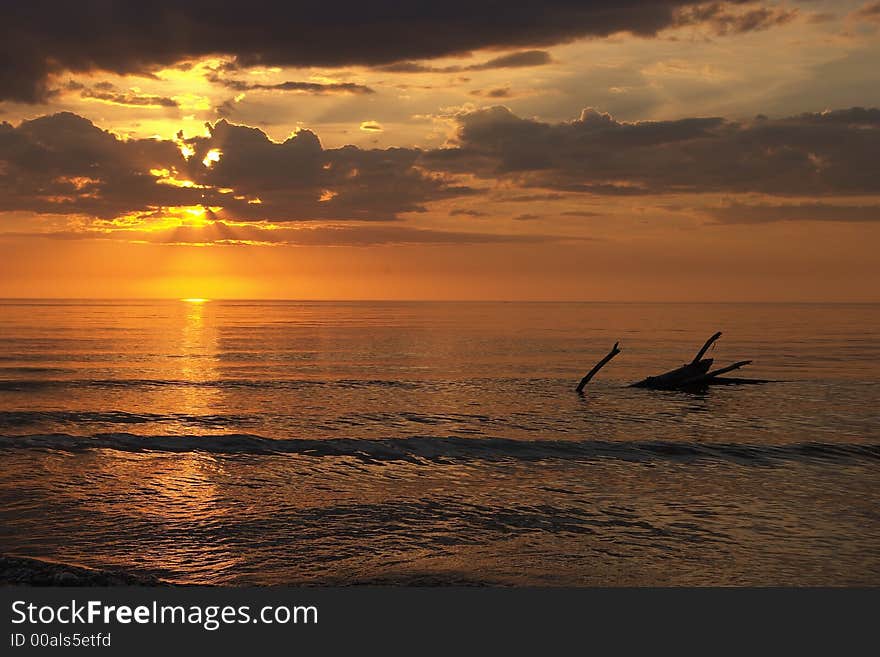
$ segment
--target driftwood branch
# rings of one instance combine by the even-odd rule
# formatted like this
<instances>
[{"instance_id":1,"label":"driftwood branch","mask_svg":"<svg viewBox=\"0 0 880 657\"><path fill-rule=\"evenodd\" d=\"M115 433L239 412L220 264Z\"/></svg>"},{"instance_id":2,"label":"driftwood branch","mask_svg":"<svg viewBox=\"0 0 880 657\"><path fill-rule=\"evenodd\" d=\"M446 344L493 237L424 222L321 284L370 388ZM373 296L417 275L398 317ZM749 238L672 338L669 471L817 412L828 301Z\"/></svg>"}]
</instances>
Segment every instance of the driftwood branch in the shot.
<instances>
[{"instance_id":1,"label":"driftwood branch","mask_svg":"<svg viewBox=\"0 0 880 657\"><path fill-rule=\"evenodd\" d=\"M712 335L706 342L693 359L692 364L696 364L702 359L704 355L712 345L716 341L721 337L722 333L719 331Z\"/></svg>"},{"instance_id":2,"label":"driftwood branch","mask_svg":"<svg viewBox=\"0 0 880 657\"><path fill-rule=\"evenodd\" d=\"M707 378L706 385L753 385L771 383L776 381L765 379L730 377L724 377L716 376L708 379Z\"/></svg>"},{"instance_id":3,"label":"driftwood branch","mask_svg":"<svg viewBox=\"0 0 880 657\"><path fill-rule=\"evenodd\" d=\"M616 342L611 351L590 370L582 379L576 388L577 393L582 393L584 388L600 369L619 353L620 353L619 342Z\"/></svg>"},{"instance_id":4,"label":"driftwood branch","mask_svg":"<svg viewBox=\"0 0 880 657\"><path fill-rule=\"evenodd\" d=\"M717 377L728 372L741 368L752 363L751 359L737 362L725 367L712 371L708 372L706 376L712 378Z\"/></svg>"}]
</instances>

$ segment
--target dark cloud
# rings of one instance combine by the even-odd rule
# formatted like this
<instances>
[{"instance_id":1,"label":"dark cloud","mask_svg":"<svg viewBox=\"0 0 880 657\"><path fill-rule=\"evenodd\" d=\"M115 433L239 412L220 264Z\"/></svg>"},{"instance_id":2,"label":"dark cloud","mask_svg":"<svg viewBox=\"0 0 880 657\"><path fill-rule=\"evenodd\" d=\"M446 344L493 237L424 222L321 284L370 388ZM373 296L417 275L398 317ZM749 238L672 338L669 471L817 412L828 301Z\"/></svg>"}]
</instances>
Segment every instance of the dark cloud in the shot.
<instances>
[{"instance_id":1,"label":"dark cloud","mask_svg":"<svg viewBox=\"0 0 880 657\"><path fill-rule=\"evenodd\" d=\"M64 91L73 92L79 92L79 97L87 99L96 99L118 105L140 107L175 108L179 107L178 102L169 97L119 90L114 84L106 81L101 81L90 87L72 80L67 83L63 89L51 90L54 96Z\"/></svg>"},{"instance_id":2,"label":"dark cloud","mask_svg":"<svg viewBox=\"0 0 880 657\"><path fill-rule=\"evenodd\" d=\"M815 202L792 204L749 204L733 202L725 206L708 210L709 215L721 222L730 224L755 223L763 223L783 221L862 222L880 222L880 204L870 205L840 205Z\"/></svg>"},{"instance_id":3,"label":"dark cloud","mask_svg":"<svg viewBox=\"0 0 880 657\"><path fill-rule=\"evenodd\" d=\"M485 96L491 98L506 98L512 95L510 88L506 87L498 88L490 89L485 91L481 90L475 90L471 92L471 95L480 96Z\"/></svg>"},{"instance_id":4,"label":"dark cloud","mask_svg":"<svg viewBox=\"0 0 880 657\"><path fill-rule=\"evenodd\" d=\"M316 94L336 93L359 94L372 94L376 92L368 86L352 83L318 83L298 81L287 81L273 84L257 83L251 83L243 81L224 78L212 73L208 79L236 91L250 91L257 90L302 92Z\"/></svg>"},{"instance_id":5,"label":"dark cloud","mask_svg":"<svg viewBox=\"0 0 880 657\"><path fill-rule=\"evenodd\" d=\"M488 216L488 213L482 211L471 209L452 209L449 214L451 216L464 216L479 217Z\"/></svg>"},{"instance_id":6,"label":"dark cloud","mask_svg":"<svg viewBox=\"0 0 880 657\"><path fill-rule=\"evenodd\" d=\"M492 107L459 116L458 146L425 153L424 162L440 170L467 172L488 178L506 178L522 185L572 192L621 195L716 192L757 192L782 195L843 195L880 193L880 109L856 108L776 119L759 118L751 122L735 122L717 118L687 118L673 121L619 122L609 115L588 109L575 121L553 124L517 117L504 107Z\"/></svg>"},{"instance_id":7,"label":"dark cloud","mask_svg":"<svg viewBox=\"0 0 880 657\"><path fill-rule=\"evenodd\" d=\"M220 4L206 0L156 0L146 3L117 0L28 0L2 12L3 36L0 40L0 98L35 103L48 97L48 77L55 72L103 70L119 74L144 73L196 57L220 54L236 55L239 66L264 65L316 66L379 65L465 53L475 49L540 47L584 37L600 37L622 32L648 36L681 23L682 11L701 4L698 0L549 0L539 3L516 0L448 0L442 3L415 0L402 4L396 0L284 3L267 0L251 0L245 4ZM737 22L735 30L751 29L749 19ZM723 5L741 4L741 0L730 0Z\"/></svg>"},{"instance_id":8,"label":"dark cloud","mask_svg":"<svg viewBox=\"0 0 880 657\"><path fill-rule=\"evenodd\" d=\"M565 199L566 195L555 192L547 192L549 193L527 194L521 194L503 197L500 200L507 202L522 202L527 203L539 201L551 201Z\"/></svg>"},{"instance_id":9,"label":"dark cloud","mask_svg":"<svg viewBox=\"0 0 880 657\"><path fill-rule=\"evenodd\" d=\"M76 115L63 113L23 122L17 127L0 122L0 212L13 210L65 214L84 214L101 218L115 218L129 213L155 211L166 207L196 205L219 207L218 216L251 221L270 219L277 222L319 219L376 221L397 219L400 213L422 211L426 202L470 193L470 189L451 184L441 175L427 173L415 165L420 151L402 148L365 150L352 146L324 150L315 134L304 129L281 144L273 142L261 130L220 121L210 127L210 135L184 140L193 155L185 160L178 143L165 140L143 139L122 140Z\"/></svg>"},{"instance_id":10,"label":"dark cloud","mask_svg":"<svg viewBox=\"0 0 880 657\"><path fill-rule=\"evenodd\" d=\"M684 9L679 12L678 20L680 25L695 24L708 24L717 35L736 34L764 30L791 22L798 16L798 10L781 7L751 7L743 9L732 8L728 3L720 2L713 2Z\"/></svg>"},{"instance_id":11,"label":"dark cloud","mask_svg":"<svg viewBox=\"0 0 880 657\"><path fill-rule=\"evenodd\" d=\"M146 107L159 107L174 108L178 107L178 102L168 97L154 95L130 93L104 92L92 89L86 89L81 92L81 97L95 99L119 105L127 106Z\"/></svg>"},{"instance_id":12,"label":"dark cloud","mask_svg":"<svg viewBox=\"0 0 880 657\"><path fill-rule=\"evenodd\" d=\"M537 50L530 50L509 54L494 58L484 63L467 67L467 70L480 70L504 68L532 67L550 64L553 60L548 52Z\"/></svg>"},{"instance_id":13,"label":"dark cloud","mask_svg":"<svg viewBox=\"0 0 880 657\"><path fill-rule=\"evenodd\" d=\"M536 214L530 213L524 213L513 217L513 220L520 221L532 221L541 219L541 216Z\"/></svg>"},{"instance_id":14,"label":"dark cloud","mask_svg":"<svg viewBox=\"0 0 880 657\"><path fill-rule=\"evenodd\" d=\"M468 65L454 65L442 67L436 67L425 64L409 61L399 62L381 67L383 71L401 73L453 73L471 71L481 71L495 69L533 67L551 64L553 60L549 52L539 50L530 50L512 53L494 58L484 62Z\"/></svg>"},{"instance_id":15,"label":"dark cloud","mask_svg":"<svg viewBox=\"0 0 880 657\"><path fill-rule=\"evenodd\" d=\"M0 122L0 210L19 210L60 214L82 213L97 217L112 218L133 210L146 208L151 205L182 205L195 202L193 191L164 185L157 185L155 177L149 174L150 169L185 165L184 161L174 142L150 140L120 140L114 135L96 127L89 121L72 113L62 113L23 122L17 127Z\"/></svg>"},{"instance_id":16,"label":"dark cloud","mask_svg":"<svg viewBox=\"0 0 880 657\"><path fill-rule=\"evenodd\" d=\"M426 202L468 193L469 189L451 184L441 177L424 172L416 166L420 153L417 149L397 148L365 150L353 146L324 150L314 132L302 130L281 144L273 142L260 130L231 124L222 119L211 127L209 137L197 137L187 141L196 153L188 162L187 172L193 181L219 188L231 188L239 195L261 199L261 203L238 207L235 211L239 217L267 217L277 221L312 219L393 219L403 212L422 211ZM208 169L200 162L213 149L223 152L220 160Z\"/></svg>"}]
</instances>

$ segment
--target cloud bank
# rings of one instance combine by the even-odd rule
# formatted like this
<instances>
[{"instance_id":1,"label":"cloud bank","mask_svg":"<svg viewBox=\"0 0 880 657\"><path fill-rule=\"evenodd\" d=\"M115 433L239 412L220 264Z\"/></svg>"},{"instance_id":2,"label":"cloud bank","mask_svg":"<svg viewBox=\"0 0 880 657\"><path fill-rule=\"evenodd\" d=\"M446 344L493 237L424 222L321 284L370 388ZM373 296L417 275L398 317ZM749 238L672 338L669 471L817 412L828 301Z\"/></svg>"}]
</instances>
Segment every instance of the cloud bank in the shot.
<instances>
[{"instance_id":1,"label":"cloud bank","mask_svg":"<svg viewBox=\"0 0 880 657\"><path fill-rule=\"evenodd\" d=\"M606 114L588 108L574 121L553 124L516 116L506 107L494 107L458 115L457 146L428 153L424 157L432 166L448 171L512 180L524 186L605 195L634 195L719 192L782 195L851 195L880 193L880 109L855 108L774 119L759 117L746 123L718 118L687 118L670 121L621 122Z\"/></svg>"},{"instance_id":2,"label":"cloud bank","mask_svg":"<svg viewBox=\"0 0 880 657\"><path fill-rule=\"evenodd\" d=\"M210 127L209 135L173 140L141 139L124 140L95 126L89 120L70 113L61 113L13 125L0 122L0 211L24 211L58 214L78 214L110 219L137 212L152 212L164 207L199 205L239 220L303 221L312 219L382 221L397 219L400 213L422 211L426 202L472 193L469 188L448 182L448 177L417 167L420 150L401 148L366 150L352 146L336 149L323 149L316 134L303 129L282 143L273 142L259 129L219 121Z\"/></svg>"},{"instance_id":3,"label":"cloud bank","mask_svg":"<svg viewBox=\"0 0 880 657\"><path fill-rule=\"evenodd\" d=\"M764 28L785 21L775 10L758 8L744 0L708 3L697 0L549 0L539 3L516 0L450 0L441 3L415 0L402 4L393 0L279 3L266 0L220 4L203 0L155 0L147 4L114 0L30 0L3 14L4 34L0 42L0 98L30 103L45 101L50 92L49 77L62 71L85 72L98 70L120 74L149 74L157 68L192 58L221 54L236 56L239 65L317 66L380 65L468 53L473 50L547 46L585 37L601 37L623 32L650 37L667 28L704 21L718 31L740 32Z\"/></svg>"},{"instance_id":4,"label":"cloud bank","mask_svg":"<svg viewBox=\"0 0 880 657\"><path fill-rule=\"evenodd\" d=\"M712 194L729 200L706 211L721 223L759 223L796 220L865 222L878 220L880 188L880 108L854 108L773 119L761 117L745 122L703 116L670 121L623 122L589 108L573 121L553 123L518 117L502 106L460 114L454 144L433 151L410 148L365 149L353 146L325 150L314 132L302 129L282 142L272 141L262 130L221 120L207 126L207 134L173 139L123 139L74 114L61 113L19 123L0 123L0 211L76 216L111 222L115 228L172 213L195 212L207 221L250 222L391 222L427 210L432 203L468 198L467 207L450 207L449 216L488 216L495 201L543 204L515 214L520 221L543 219L549 203L577 196L651 197ZM593 216L569 209L564 216ZM372 131L382 127L366 122Z\"/></svg>"}]
</instances>

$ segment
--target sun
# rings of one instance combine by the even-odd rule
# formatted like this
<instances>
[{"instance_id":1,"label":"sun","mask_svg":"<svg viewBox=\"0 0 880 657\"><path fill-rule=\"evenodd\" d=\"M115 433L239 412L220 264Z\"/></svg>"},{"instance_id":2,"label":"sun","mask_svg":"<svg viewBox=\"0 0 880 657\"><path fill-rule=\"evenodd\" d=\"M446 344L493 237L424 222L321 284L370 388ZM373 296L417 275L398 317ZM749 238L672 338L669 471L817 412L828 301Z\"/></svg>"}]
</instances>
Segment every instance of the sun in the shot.
<instances>
[{"instance_id":1,"label":"sun","mask_svg":"<svg viewBox=\"0 0 880 657\"><path fill-rule=\"evenodd\" d=\"M202 304L206 303L210 301L210 299L204 298L183 298L179 300L186 303L195 304Z\"/></svg>"}]
</instances>

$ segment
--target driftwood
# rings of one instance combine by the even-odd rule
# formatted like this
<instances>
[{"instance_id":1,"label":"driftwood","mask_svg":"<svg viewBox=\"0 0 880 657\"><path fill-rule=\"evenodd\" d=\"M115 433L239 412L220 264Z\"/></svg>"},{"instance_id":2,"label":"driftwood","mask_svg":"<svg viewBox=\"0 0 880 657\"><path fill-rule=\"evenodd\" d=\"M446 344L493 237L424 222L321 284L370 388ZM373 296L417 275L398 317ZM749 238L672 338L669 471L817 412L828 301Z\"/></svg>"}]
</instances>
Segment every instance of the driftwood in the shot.
<instances>
[{"instance_id":1,"label":"driftwood","mask_svg":"<svg viewBox=\"0 0 880 657\"><path fill-rule=\"evenodd\" d=\"M641 381L631 384L631 387L662 389L671 389L676 388L706 376L709 369L713 363L713 359L705 359L697 362L688 364L681 367L659 375L647 377Z\"/></svg>"},{"instance_id":2,"label":"driftwood","mask_svg":"<svg viewBox=\"0 0 880 657\"><path fill-rule=\"evenodd\" d=\"M620 353L619 342L616 342L611 351L590 370L581 380L576 389L577 393L582 393L583 389L586 385L600 369L619 353Z\"/></svg>"},{"instance_id":3,"label":"driftwood","mask_svg":"<svg viewBox=\"0 0 880 657\"><path fill-rule=\"evenodd\" d=\"M767 380L726 377L720 376L750 364L751 360L740 361L715 370L710 370L715 360L703 357L712 345L721 337L722 333L718 331L708 339L691 362L673 370L657 375L648 377L630 385L630 387L666 390L690 390L703 388L712 385L734 385L767 383ZM613 348L578 384L576 391L582 393L584 387L603 366L621 351L616 342Z\"/></svg>"},{"instance_id":4,"label":"driftwood","mask_svg":"<svg viewBox=\"0 0 880 657\"><path fill-rule=\"evenodd\" d=\"M712 371L707 374L708 377L716 377L726 373L743 367L752 363L752 360L746 360L744 361L740 361L720 369Z\"/></svg>"},{"instance_id":5,"label":"driftwood","mask_svg":"<svg viewBox=\"0 0 880 657\"><path fill-rule=\"evenodd\" d=\"M771 383L771 380L763 379L734 377L713 377L710 382L705 385L749 385Z\"/></svg>"},{"instance_id":6,"label":"driftwood","mask_svg":"<svg viewBox=\"0 0 880 657\"><path fill-rule=\"evenodd\" d=\"M707 340L703 346L696 355L692 362L694 364L698 363L702 358L705 354L708 349L721 337L722 333L719 331L714 334Z\"/></svg>"}]
</instances>

